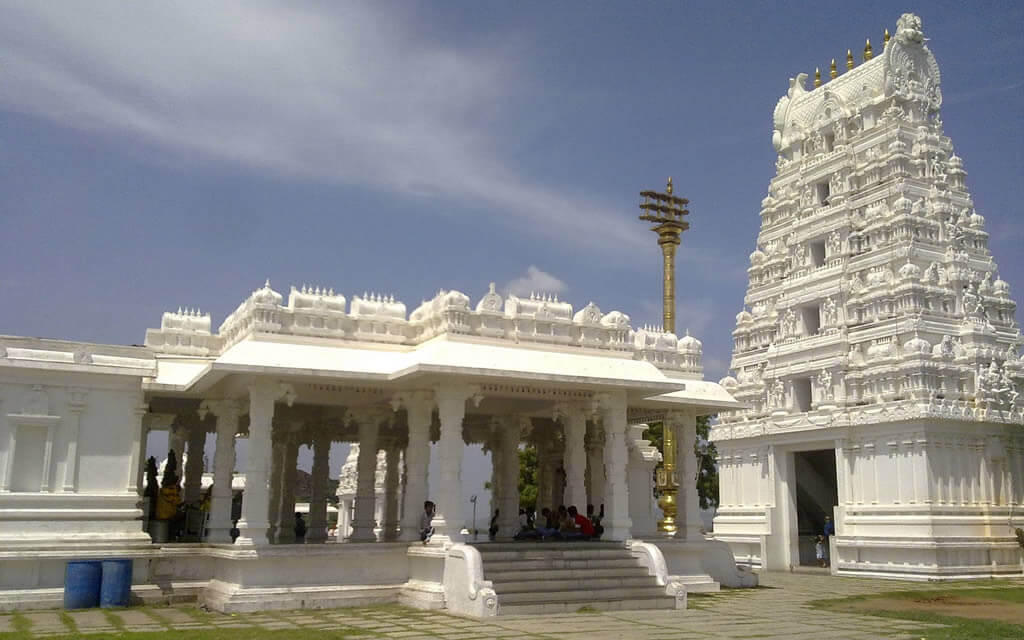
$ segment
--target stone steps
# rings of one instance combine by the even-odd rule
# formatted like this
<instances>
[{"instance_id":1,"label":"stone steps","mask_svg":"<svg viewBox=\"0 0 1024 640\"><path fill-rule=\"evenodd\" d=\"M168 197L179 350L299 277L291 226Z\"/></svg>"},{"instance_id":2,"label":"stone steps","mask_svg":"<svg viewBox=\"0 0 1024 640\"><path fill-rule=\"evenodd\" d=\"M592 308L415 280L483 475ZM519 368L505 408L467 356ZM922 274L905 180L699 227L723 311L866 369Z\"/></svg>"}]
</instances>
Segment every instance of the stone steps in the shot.
<instances>
[{"instance_id":1,"label":"stone steps","mask_svg":"<svg viewBox=\"0 0 1024 640\"><path fill-rule=\"evenodd\" d=\"M546 579L555 580L569 580L619 578L633 577L637 575L635 562L629 566L606 568L551 568L547 567L534 569L495 570L488 564L488 578L495 582L538 581Z\"/></svg>"},{"instance_id":2,"label":"stone steps","mask_svg":"<svg viewBox=\"0 0 1024 640\"><path fill-rule=\"evenodd\" d=\"M488 562L486 555L484 561L484 568L499 572L519 570L564 569L608 569L637 567L636 562L633 558L617 559L582 559L566 560L558 559L548 560L538 559L532 560Z\"/></svg>"},{"instance_id":3,"label":"stone steps","mask_svg":"<svg viewBox=\"0 0 1024 640\"><path fill-rule=\"evenodd\" d=\"M475 545L482 557L484 579L489 580L498 596L499 612L503 615L573 612L583 607L603 610L674 609L677 603L638 562L623 544L611 542L526 542L516 543L491 543Z\"/></svg>"},{"instance_id":4,"label":"stone steps","mask_svg":"<svg viewBox=\"0 0 1024 640\"><path fill-rule=\"evenodd\" d=\"M505 594L535 592L540 587L546 591L557 591L561 594L577 589L583 584L590 591L601 589L649 588L654 584L652 576L637 576L634 571L633 575L622 577L594 578L589 576L585 579L566 579L562 580L550 579L525 580L521 581L496 581L493 577L491 578L495 591L499 594ZM664 589L656 587L663 593Z\"/></svg>"}]
</instances>

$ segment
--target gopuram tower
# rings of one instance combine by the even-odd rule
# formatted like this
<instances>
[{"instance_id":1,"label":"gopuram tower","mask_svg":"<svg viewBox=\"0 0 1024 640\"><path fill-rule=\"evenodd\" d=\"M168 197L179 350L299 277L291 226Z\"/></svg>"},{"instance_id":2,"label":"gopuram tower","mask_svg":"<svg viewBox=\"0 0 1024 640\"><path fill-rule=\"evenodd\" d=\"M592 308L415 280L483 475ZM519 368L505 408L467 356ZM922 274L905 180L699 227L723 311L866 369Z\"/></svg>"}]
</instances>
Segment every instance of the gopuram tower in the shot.
<instances>
[{"instance_id":1,"label":"gopuram tower","mask_svg":"<svg viewBox=\"0 0 1024 640\"><path fill-rule=\"evenodd\" d=\"M778 152L776 172L760 210L761 225L750 261L748 289L734 331L733 374L720 383L749 408L723 416L711 433L720 455L720 505L714 526L715 538L728 542L739 562L774 570L815 563L814 539L826 531L826 515L835 521L829 556L832 573L915 579L946 579L1021 575L1024 514L1024 371L1014 302L988 247L989 236L966 188L964 165L942 128L940 73L916 15L904 14L875 56L869 41L859 65L848 50L844 72L816 73L812 88L805 87L807 74L798 74L774 110L772 143Z\"/></svg>"}]
</instances>

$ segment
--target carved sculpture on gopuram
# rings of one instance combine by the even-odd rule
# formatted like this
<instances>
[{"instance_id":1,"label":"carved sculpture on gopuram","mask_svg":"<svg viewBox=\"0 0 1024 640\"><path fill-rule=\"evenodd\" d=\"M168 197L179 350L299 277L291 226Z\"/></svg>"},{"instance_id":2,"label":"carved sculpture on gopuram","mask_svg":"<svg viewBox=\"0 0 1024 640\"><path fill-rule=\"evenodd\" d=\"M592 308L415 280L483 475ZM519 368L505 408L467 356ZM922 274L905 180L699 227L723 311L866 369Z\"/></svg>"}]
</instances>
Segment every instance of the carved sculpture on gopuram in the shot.
<instances>
[{"instance_id":1,"label":"carved sculpture on gopuram","mask_svg":"<svg viewBox=\"0 0 1024 640\"><path fill-rule=\"evenodd\" d=\"M738 560L769 569L786 569L815 559L805 536L821 532L826 514L836 523L829 562L835 574L950 579L1022 574L1021 550L1013 541L1013 527L1024 527L1024 367L1018 349L1021 339L1009 284L1001 278L984 220L967 189L965 166L943 128L941 76L918 15L904 14L873 50L869 42L860 65L848 56L847 71L807 87L807 74L794 74L774 110L771 140L778 157L752 244L765 249L752 252L744 307L737 316L731 369L739 374L731 391L747 408L722 415L710 434L723 461L715 537L729 543ZM771 257L779 247L789 248L789 272ZM762 467L745 452L767 450L774 461ZM764 371L768 385L756 381L753 371Z\"/></svg>"}]
</instances>

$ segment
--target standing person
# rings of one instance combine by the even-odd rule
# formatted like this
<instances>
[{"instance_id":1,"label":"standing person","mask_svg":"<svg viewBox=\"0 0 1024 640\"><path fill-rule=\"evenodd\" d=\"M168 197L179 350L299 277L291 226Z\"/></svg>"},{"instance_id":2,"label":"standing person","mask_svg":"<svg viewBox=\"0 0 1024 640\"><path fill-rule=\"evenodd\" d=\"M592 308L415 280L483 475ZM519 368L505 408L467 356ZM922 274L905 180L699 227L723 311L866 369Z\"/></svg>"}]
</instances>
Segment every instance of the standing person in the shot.
<instances>
[{"instance_id":1,"label":"standing person","mask_svg":"<svg viewBox=\"0 0 1024 640\"><path fill-rule=\"evenodd\" d=\"M825 550L825 537L820 534L817 538L815 546L815 553L817 561L820 567L826 567Z\"/></svg>"},{"instance_id":2,"label":"standing person","mask_svg":"<svg viewBox=\"0 0 1024 640\"><path fill-rule=\"evenodd\" d=\"M435 504L428 500L424 502L424 512L421 516L420 533L422 543L425 545L429 542L434 532L432 525L432 520L435 514Z\"/></svg>"},{"instance_id":3,"label":"standing person","mask_svg":"<svg viewBox=\"0 0 1024 640\"><path fill-rule=\"evenodd\" d=\"M834 524L829 516L826 515L824 519L823 533L824 543L824 562L823 566L828 566L830 563L829 545L830 537L835 535Z\"/></svg>"},{"instance_id":4,"label":"standing person","mask_svg":"<svg viewBox=\"0 0 1024 640\"><path fill-rule=\"evenodd\" d=\"M300 512L295 512L295 523L294 527L295 541L296 544L300 544L304 543L305 536L307 532L307 526Z\"/></svg>"}]
</instances>

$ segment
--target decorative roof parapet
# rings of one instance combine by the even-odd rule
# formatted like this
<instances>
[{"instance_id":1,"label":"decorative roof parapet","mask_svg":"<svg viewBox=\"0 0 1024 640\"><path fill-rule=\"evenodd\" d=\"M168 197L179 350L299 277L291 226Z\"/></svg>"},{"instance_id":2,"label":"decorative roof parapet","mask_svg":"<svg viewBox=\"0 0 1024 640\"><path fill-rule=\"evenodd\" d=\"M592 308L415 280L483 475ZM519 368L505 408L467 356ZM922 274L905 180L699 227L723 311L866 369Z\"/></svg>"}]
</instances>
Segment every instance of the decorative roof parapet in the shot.
<instances>
[{"instance_id":1,"label":"decorative roof parapet","mask_svg":"<svg viewBox=\"0 0 1024 640\"><path fill-rule=\"evenodd\" d=\"M440 335L466 335L520 342L534 342L629 353L635 358L691 378L702 376L701 343L690 335L681 339L651 328L632 331L629 316L617 310L605 314L593 301L574 314L572 305L552 295L531 295L529 299L511 295L503 299L492 284L474 308L462 292L441 290L433 299L422 303L406 318L406 306L391 295L367 294L353 296L346 313L346 298L329 287L291 287L287 306L282 305L283 297L267 285L253 292L221 325L218 334L209 334L210 314L197 317L189 313L165 314L161 329L147 329L146 345L159 354L216 356L254 332L370 342L415 345Z\"/></svg>"},{"instance_id":2,"label":"decorative roof parapet","mask_svg":"<svg viewBox=\"0 0 1024 640\"><path fill-rule=\"evenodd\" d=\"M160 329L147 329L144 342L145 346L152 348L163 353L194 356L207 356L215 354L219 351L222 341L220 337L211 334L211 317L209 313L203 313L197 309L183 309L179 307L176 312L165 312L162 316Z\"/></svg>"}]
</instances>

